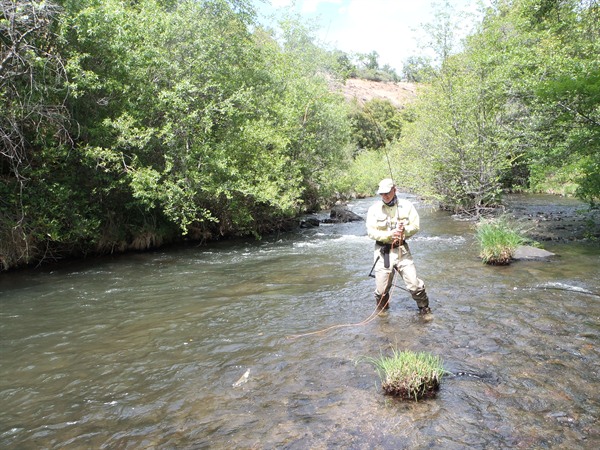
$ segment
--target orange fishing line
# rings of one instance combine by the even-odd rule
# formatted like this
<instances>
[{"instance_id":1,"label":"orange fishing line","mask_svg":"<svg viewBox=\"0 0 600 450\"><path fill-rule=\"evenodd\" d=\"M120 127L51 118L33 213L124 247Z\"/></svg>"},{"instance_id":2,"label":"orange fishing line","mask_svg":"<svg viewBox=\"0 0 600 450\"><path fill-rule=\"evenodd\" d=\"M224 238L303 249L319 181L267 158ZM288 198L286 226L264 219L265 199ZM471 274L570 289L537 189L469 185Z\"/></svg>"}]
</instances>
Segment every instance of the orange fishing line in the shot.
<instances>
[{"instance_id":1,"label":"orange fishing line","mask_svg":"<svg viewBox=\"0 0 600 450\"><path fill-rule=\"evenodd\" d=\"M379 309L379 305L376 305L375 309L367 318L360 322L354 323L338 324L319 330L311 332L300 334L286 336L286 339L295 339L308 336L317 334L324 333L333 329L340 328L349 327L362 326L366 325L372 321L377 317L379 312L388 304L391 297L396 286L395 281L398 271L394 269L394 273L392 281L392 286L389 293L386 303L381 310ZM398 257L401 258L401 249L402 245L400 244L398 247ZM392 245L391 251L393 251L393 243Z\"/></svg>"}]
</instances>

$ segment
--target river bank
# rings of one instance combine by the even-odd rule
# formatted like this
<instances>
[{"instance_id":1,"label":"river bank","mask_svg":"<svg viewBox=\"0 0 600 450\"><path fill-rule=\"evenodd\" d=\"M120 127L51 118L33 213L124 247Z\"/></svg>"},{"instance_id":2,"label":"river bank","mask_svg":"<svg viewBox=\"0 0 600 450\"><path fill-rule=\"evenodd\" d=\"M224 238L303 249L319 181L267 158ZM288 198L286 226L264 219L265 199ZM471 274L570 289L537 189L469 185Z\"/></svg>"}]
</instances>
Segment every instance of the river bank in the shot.
<instances>
[{"instance_id":1,"label":"river bank","mask_svg":"<svg viewBox=\"0 0 600 450\"><path fill-rule=\"evenodd\" d=\"M529 239L541 243L551 241L556 242L585 241L600 242L600 209L592 209L578 199L546 194L512 194L507 197L502 210L513 220ZM85 256L71 255L65 255L61 258L23 266L13 267L3 270L0 263L0 274L39 267L56 267L67 261L86 260L120 254L137 253L173 247L198 246L215 243L219 241L253 239L249 236L245 238L221 236L220 240L208 238L179 240L151 246L144 249L130 249L116 250L109 255L98 253ZM281 221L265 236L293 231L297 229L306 228L306 215ZM320 213L326 214L329 210Z\"/></svg>"},{"instance_id":2,"label":"river bank","mask_svg":"<svg viewBox=\"0 0 600 450\"><path fill-rule=\"evenodd\" d=\"M600 242L600 210L591 208L586 204L575 198L558 197L550 194L526 195L515 194L507 197L506 202L506 212L523 231L527 237L537 242L554 241L562 242L571 241L582 241L586 240Z\"/></svg>"}]
</instances>

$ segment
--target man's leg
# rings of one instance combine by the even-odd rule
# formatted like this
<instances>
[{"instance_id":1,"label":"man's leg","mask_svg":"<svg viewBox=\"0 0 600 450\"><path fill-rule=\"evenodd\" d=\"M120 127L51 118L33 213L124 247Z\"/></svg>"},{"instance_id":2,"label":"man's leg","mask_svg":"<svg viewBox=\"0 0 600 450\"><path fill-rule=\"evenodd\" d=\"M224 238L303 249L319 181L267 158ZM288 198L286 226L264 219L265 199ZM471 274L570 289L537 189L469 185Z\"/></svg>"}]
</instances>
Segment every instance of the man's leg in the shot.
<instances>
[{"instance_id":1,"label":"man's leg","mask_svg":"<svg viewBox=\"0 0 600 450\"><path fill-rule=\"evenodd\" d=\"M398 265L398 270L409 292L419 308L419 312L426 313L430 312L429 307L429 300L425 288L424 282L417 277L415 266L409 251L404 254L402 259Z\"/></svg>"},{"instance_id":2,"label":"man's leg","mask_svg":"<svg viewBox=\"0 0 600 450\"><path fill-rule=\"evenodd\" d=\"M393 266L391 263L389 268L385 268L384 259L380 254L379 250L375 250L375 258L379 258L374 267L376 284L375 297L378 310L389 309L389 292L391 288L393 280Z\"/></svg>"},{"instance_id":3,"label":"man's leg","mask_svg":"<svg viewBox=\"0 0 600 450\"><path fill-rule=\"evenodd\" d=\"M389 304L389 299L390 295L388 291L388 293L382 295L375 292L375 299L378 312L379 311L385 310L389 309L390 305Z\"/></svg>"}]
</instances>

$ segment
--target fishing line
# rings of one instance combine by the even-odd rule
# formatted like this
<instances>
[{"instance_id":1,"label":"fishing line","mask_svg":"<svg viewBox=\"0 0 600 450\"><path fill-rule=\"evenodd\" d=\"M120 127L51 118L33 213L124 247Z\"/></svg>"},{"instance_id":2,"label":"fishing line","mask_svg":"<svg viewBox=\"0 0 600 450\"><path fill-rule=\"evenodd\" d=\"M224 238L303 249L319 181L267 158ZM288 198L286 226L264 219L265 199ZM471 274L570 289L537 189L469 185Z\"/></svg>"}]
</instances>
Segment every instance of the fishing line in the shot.
<instances>
[{"instance_id":1,"label":"fishing line","mask_svg":"<svg viewBox=\"0 0 600 450\"><path fill-rule=\"evenodd\" d=\"M406 292L410 293L410 291L406 288L402 286L395 284L395 277L394 280L392 284L393 287L398 288ZM375 278L375 275L368 275L372 278ZM397 269L393 269L396 270L397 272Z\"/></svg>"},{"instance_id":2,"label":"fishing line","mask_svg":"<svg viewBox=\"0 0 600 450\"><path fill-rule=\"evenodd\" d=\"M398 274L398 269L394 267L391 288L385 304L380 308L379 304L376 305L375 309L367 318L360 322L334 325L320 330L301 334L285 336L288 339L294 339L324 333L331 330L339 328L362 326L366 325L375 319L379 314L388 305L393 293L394 288L399 288L409 292L408 290L396 284L395 281ZM377 131L379 139L384 151L391 179L394 179L390 160L387 148L387 142L379 124L372 115L368 107L365 107L364 110L375 127ZM372 272L380 257L378 256L373 265L369 273L369 277L373 277ZM401 254L402 242L398 247L398 259L401 260ZM393 251L393 243L390 251Z\"/></svg>"},{"instance_id":3,"label":"fishing line","mask_svg":"<svg viewBox=\"0 0 600 450\"><path fill-rule=\"evenodd\" d=\"M333 329L342 328L362 326L366 325L374 320L378 316L381 311L383 311L388 304L393 294L395 287L401 287L396 285L395 280L399 272L395 267L393 271L392 285L385 304L381 306L377 304L374 311L365 319L363 321L355 323L338 324L315 331L306 333L286 336L286 339L294 339L324 333ZM380 258L378 256L371 270L371 272ZM401 252L401 246L398 246L398 251ZM391 252L393 249L393 245L392 247Z\"/></svg>"},{"instance_id":4,"label":"fishing line","mask_svg":"<svg viewBox=\"0 0 600 450\"><path fill-rule=\"evenodd\" d=\"M569 286L536 286L528 288L523 288L523 290L529 289L530 290L536 289L545 290L549 289L560 290L571 292L588 295L598 297L600 297L600 294L581 288Z\"/></svg>"}]
</instances>

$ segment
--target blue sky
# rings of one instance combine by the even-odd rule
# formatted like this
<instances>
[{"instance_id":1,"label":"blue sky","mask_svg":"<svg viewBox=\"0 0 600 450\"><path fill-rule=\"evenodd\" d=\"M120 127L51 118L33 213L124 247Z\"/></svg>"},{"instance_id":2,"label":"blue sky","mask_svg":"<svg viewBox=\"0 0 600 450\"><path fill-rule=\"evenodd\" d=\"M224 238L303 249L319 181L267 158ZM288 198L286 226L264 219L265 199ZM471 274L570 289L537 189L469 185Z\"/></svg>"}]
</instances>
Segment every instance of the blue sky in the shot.
<instances>
[{"instance_id":1,"label":"blue sky","mask_svg":"<svg viewBox=\"0 0 600 450\"><path fill-rule=\"evenodd\" d=\"M369 53L375 50L379 55L379 66L390 64L400 75L403 61L410 56L429 54L422 47L427 40L421 25L434 22L432 0L265 0L270 6L265 11L291 7L311 23L315 23L319 26L318 38L332 48L337 48L348 53ZM454 10L476 12L477 0L448 0ZM472 17L469 23L473 23Z\"/></svg>"}]
</instances>

